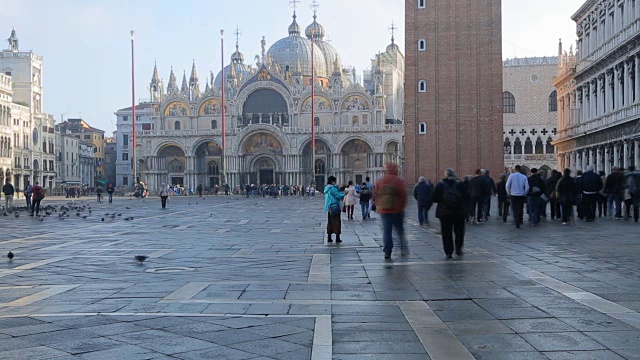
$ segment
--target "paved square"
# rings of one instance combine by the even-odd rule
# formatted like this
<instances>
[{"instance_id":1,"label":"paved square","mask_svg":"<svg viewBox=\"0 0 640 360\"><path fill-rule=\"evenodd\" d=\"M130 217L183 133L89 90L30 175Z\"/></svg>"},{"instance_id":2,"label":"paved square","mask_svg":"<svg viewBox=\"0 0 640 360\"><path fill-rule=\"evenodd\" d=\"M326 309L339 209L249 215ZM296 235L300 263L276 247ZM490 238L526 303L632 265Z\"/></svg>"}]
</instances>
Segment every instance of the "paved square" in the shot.
<instances>
[{"instance_id":1,"label":"paved square","mask_svg":"<svg viewBox=\"0 0 640 360\"><path fill-rule=\"evenodd\" d=\"M119 198L112 205L81 199L73 203L74 208L61 218L66 200L47 199L46 203L57 207L43 221L30 217L1 217L0 250L5 254L11 249L16 258L0 260L0 359L379 359L640 359L640 245L637 224L599 219L596 223L565 227L554 221L516 232L513 226L493 218L488 223L468 227L465 259L445 262L439 238L433 229L416 227L413 203L408 210L407 234L411 248L410 256L383 260L379 219L343 221L344 244L325 244L322 198L247 199L242 197L172 198L164 211L156 198L141 201ZM142 265L133 259L136 255L149 256Z\"/></svg>"}]
</instances>

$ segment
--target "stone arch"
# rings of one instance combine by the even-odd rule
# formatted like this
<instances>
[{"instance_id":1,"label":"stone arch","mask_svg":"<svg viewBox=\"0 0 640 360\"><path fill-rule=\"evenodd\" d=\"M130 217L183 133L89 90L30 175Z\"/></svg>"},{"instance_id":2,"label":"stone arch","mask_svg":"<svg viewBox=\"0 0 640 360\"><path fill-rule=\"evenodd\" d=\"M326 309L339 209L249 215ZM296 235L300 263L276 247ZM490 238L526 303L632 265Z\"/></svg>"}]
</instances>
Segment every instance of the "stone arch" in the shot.
<instances>
[{"instance_id":1,"label":"stone arch","mask_svg":"<svg viewBox=\"0 0 640 360\"><path fill-rule=\"evenodd\" d=\"M152 154L155 154L156 156L160 156L160 151L164 148L170 146L175 146L179 148L186 154L185 147L181 144L173 140L165 140L167 141L163 141L156 145L153 149Z\"/></svg>"},{"instance_id":2,"label":"stone arch","mask_svg":"<svg viewBox=\"0 0 640 360\"><path fill-rule=\"evenodd\" d=\"M371 100L366 94L356 93L349 93L343 97L339 104L338 109L343 112L346 111L371 111Z\"/></svg>"},{"instance_id":3,"label":"stone arch","mask_svg":"<svg viewBox=\"0 0 640 360\"><path fill-rule=\"evenodd\" d=\"M243 88L239 94L237 98L237 112L241 114L248 97L256 91L262 89L269 89L277 91L285 100L287 103L289 113L294 113L294 102L293 98L287 89L283 86L277 83L271 82L262 81L253 83Z\"/></svg>"},{"instance_id":4,"label":"stone arch","mask_svg":"<svg viewBox=\"0 0 640 360\"><path fill-rule=\"evenodd\" d=\"M233 149L234 153L239 154L242 148L242 144L252 135L257 132L265 132L269 133L277 138L283 146L283 150L285 154L289 152L290 147L290 143L288 138L284 136L282 132L277 130L274 126L265 124L256 124L249 127L243 128L241 132L236 136L236 140L234 144Z\"/></svg>"},{"instance_id":5,"label":"stone arch","mask_svg":"<svg viewBox=\"0 0 640 360\"><path fill-rule=\"evenodd\" d=\"M280 156L284 155L284 144L280 139L271 132L259 131L255 131L241 141L240 154L247 155L270 154Z\"/></svg>"},{"instance_id":6,"label":"stone arch","mask_svg":"<svg viewBox=\"0 0 640 360\"><path fill-rule=\"evenodd\" d=\"M220 98L216 97L208 97L203 99L198 103L197 107L199 116L221 116L222 110L221 106L222 102ZM224 109L227 110L227 108Z\"/></svg>"},{"instance_id":7,"label":"stone arch","mask_svg":"<svg viewBox=\"0 0 640 360\"><path fill-rule=\"evenodd\" d=\"M320 94L316 93L315 96L315 101L316 112L333 112L334 110L332 103L329 96L324 94ZM309 93L304 99L304 100L300 102L300 106L297 109L299 113L311 113L311 96Z\"/></svg>"},{"instance_id":8,"label":"stone arch","mask_svg":"<svg viewBox=\"0 0 640 360\"><path fill-rule=\"evenodd\" d=\"M326 151L322 151L322 153L329 154L336 152L334 151L336 150L331 147L331 142L325 138L321 136L316 136L316 150L318 154L319 143L324 143L324 144L328 150L328 152ZM308 148L310 152L311 144L312 139L308 138L303 141L300 147L300 154L303 155L307 153L307 148Z\"/></svg>"},{"instance_id":9,"label":"stone arch","mask_svg":"<svg viewBox=\"0 0 640 360\"><path fill-rule=\"evenodd\" d=\"M165 116L190 116L190 109L187 103L181 100L176 100L167 103L162 109L162 113Z\"/></svg>"},{"instance_id":10,"label":"stone arch","mask_svg":"<svg viewBox=\"0 0 640 360\"><path fill-rule=\"evenodd\" d=\"M336 148L340 150L337 151L344 154L345 147L348 143L354 140L360 140L367 144L370 150L371 148L371 152L373 152L374 147L369 141L369 140L362 136L351 136L347 138L340 142Z\"/></svg>"},{"instance_id":11,"label":"stone arch","mask_svg":"<svg viewBox=\"0 0 640 360\"><path fill-rule=\"evenodd\" d=\"M205 151L206 154L213 154L211 147L212 146L216 146L221 149L221 145L218 141L211 138L202 138L200 139L195 141L194 145L191 148L191 155L194 156L198 156L198 151L201 150L208 150L206 149L199 149L204 146L209 147L208 151ZM210 156L220 156L218 155L207 155Z\"/></svg>"}]
</instances>

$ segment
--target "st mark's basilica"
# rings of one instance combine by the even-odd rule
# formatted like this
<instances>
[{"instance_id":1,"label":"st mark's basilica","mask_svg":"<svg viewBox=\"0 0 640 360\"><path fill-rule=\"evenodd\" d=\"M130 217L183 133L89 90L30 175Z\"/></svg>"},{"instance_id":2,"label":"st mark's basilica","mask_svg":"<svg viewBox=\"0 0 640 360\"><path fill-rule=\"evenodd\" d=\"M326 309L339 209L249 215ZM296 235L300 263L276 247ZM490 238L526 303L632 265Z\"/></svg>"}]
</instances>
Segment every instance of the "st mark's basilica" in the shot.
<instances>
[{"instance_id":1,"label":"st mark's basilica","mask_svg":"<svg viewBox=\"0 0 640 360\"><path fill-rule=\"evenodd\" d=\"M381 176L386 162L402 163L404 56L392 39L385 51L374 55L369 69L364 71L361 85L355 70L344 68L339 53L325 38L325 30L315 15L303 34L294 10L293 20L288 27L288 35L268 47L264 36L261 41L261 54L256 56L254 65L247 62L236 41L236 51L231 55L230 64L225 67L224 85L222 71L214 78L212 72L203 92L194 62L189 78L184 74L180 88L172 68L166 90L155 66L150 85L150 101L136 106L138 116L136 149L140 179L154 189L161 184L180 184L194 189L199 183L206 187L224 184L223 173L231 186L250 184L324 184L328 175L335 175L341 184L351 180L361 183L367 176L374 178ZM118 143L129 146L118 147L117 186L132 184L131 159L131 136L131 107L117 111ZM315 108L316 160L312 168L311 124L312 46L315 66ZM226 148L224 152L226 169L222 170L222 85L226 88Z\"/></svg>"}]
</instances>

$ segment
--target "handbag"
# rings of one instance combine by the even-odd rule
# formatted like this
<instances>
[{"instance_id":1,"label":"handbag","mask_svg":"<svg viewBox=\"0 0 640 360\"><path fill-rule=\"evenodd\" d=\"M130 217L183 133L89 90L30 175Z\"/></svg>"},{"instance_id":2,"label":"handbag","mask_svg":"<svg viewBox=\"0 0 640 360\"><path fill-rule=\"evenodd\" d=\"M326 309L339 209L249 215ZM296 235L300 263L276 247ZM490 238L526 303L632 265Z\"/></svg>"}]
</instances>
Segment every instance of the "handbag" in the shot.
<instances>
[{"instance_id":1,"label":"handbag","mask_svg":"<svg viewBox=\"0 0 640 360\"><path fill-rule=\"evenodd\" d=\"M343 205L342 208L342 213L346 213L346 205Z\"/></svg>"},{"instance_id":2,"label":"handbag","mask_svg":"<svg viewBox=\"0 0 640 360\"><path fill-rule=\"evenodd\" d=\"M332 216L339 216L341 212L341 209L338 203L331 203L329 207L329 211Z\"/></svg>"},{"instance_id":3,"label":"handbag","mask_svg":"<svg viewBox=\"0 0 640 360\"><path fill-rule=\"evenodd\" d=\"M376 207L375 201L372 205L371 210L375 212L377 209L377 205Z\"/></svg>"}]
</instances>

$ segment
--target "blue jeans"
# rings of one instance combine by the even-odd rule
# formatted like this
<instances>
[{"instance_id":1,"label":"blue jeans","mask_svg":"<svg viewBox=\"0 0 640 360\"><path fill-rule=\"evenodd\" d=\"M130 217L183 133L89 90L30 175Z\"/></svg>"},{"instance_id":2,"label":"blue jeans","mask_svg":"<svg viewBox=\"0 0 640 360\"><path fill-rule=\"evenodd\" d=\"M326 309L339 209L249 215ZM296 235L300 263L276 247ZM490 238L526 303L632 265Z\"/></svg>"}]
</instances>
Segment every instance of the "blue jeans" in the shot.
<instances>
[{"instance_id":1,"label":"blue jeans","mask_svg":"<svg viewBox=\"0 0 640 360\"><path fill-rule=\"evenodd\" d=\"M400 213L386 214L380 214L382 220L383 238L384 247L383 250L385 254L391 254L394 246L392 236L392 231L394 227L400 240L401 251L409 250L407 244L404 234L404 212Z\"/></svg>"},{"instance_id":2,"label":"blue jeans","mask_svg":"<svg viewBox=\"0 0 640 360\"><path fill-rule=\"evenodd\" d=\"M530 223L535 224L537 225L540 221L540 213L541 207L540 205L542 200L538 197L532 196L528 196L527 198L529 210L529 213Z\"/></svg>"},{"instance_id":3,"label":"blue jeans","mask_svg":"<svg viewBox=\"0 0 640 360\"><path fill-rule=\"evenodd\" d=\"M425 224L429 224L429 204L427 203L418 203L418 216L419 224L421 225Z\"/></svg>"},{"instance_id":4,"label":"blue jeans","mask_svg":"<svg viewBox=\"0 0 640 360\"><path fill-rule=\"evenodd\" d=\"M369 203L368 201L366 202L360 202L361 207L362 217L364 219L366 219L369 213Z\"/></svg>"},{"instance_id":5,"label":"blue jeans","mask_svg":"<svg viewBox=\"0 0 640 360\"><path fill-rule=\"evenodd\" d=\"M616 208L615 213L615 217L618 218L622 218L622 196L620 196L616 194L609 194L608 197L607 201L608 211L609 216L612 216L614 214L613 210L614 202Z\"/></svg>"}]
</instances>

